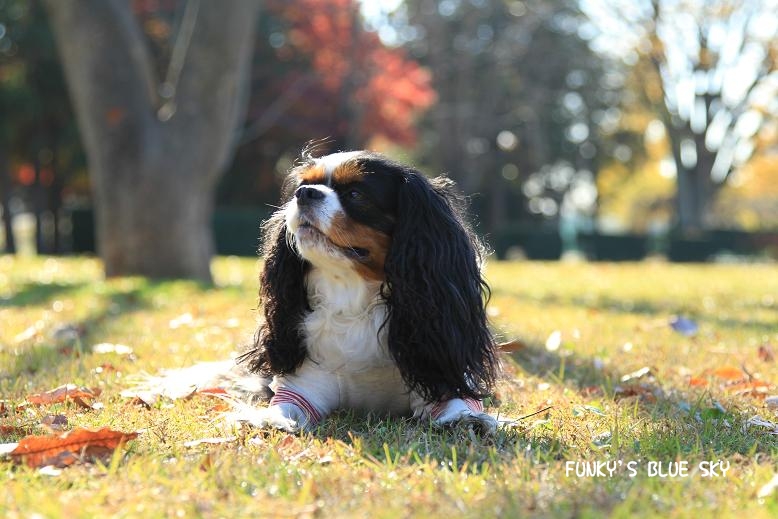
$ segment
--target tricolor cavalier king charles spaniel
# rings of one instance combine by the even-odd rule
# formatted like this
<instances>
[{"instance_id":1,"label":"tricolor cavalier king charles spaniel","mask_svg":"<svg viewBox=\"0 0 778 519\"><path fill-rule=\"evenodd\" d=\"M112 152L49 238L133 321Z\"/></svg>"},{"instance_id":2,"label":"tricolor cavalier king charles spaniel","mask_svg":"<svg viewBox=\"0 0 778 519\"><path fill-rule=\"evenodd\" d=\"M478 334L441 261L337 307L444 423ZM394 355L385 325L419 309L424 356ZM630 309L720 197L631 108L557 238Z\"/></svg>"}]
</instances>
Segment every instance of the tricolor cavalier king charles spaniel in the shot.
<instances>
[{"instance_id":1,"label":"tricolor cavalier king charles spaniel","mask_svg":"<svg viewBox=\"0 0 778 519\"><path fill-rule=\"evenodd\" d=\"M490 290L480 272L483 249L463 218L463 200L454 193L453 182L445 178L428 179L415 170L375 153L361 151L306 158L288 174L283 205L263 226L264 268L260 278L260 295L265 318L256 335L255 345L241 357L251 371L267 377L273 392L269 407L257 409L246 421L260 427L272 427L290 431L309 430L334 410L348 409L431 418L436 424L470 423L486 433L494 430L498 421L484 412L481 399L492 390L498 365L494 339L488 327L484 304Z\"/></svg>"}]
</instances>

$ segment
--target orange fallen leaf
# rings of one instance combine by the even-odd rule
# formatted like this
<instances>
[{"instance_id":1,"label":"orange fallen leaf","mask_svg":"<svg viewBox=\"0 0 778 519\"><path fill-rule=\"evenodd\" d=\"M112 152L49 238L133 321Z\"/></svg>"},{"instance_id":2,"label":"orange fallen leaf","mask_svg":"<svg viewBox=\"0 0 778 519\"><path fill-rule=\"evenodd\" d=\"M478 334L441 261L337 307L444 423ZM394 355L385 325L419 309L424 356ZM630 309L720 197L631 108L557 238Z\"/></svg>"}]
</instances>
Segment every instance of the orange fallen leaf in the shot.
<instances>
[{"instance_id":1,"label":"orange fallen leaf","mask_svg":"<svg viewBox=\"0 0 778 519\"><path fill-rule=\"evenodd\" d=\"M216 395L226 395L227 391L221 387L210 387L197 390L197 394Z\"/></svg>"},{"instance_id":2,"label":"orange fallen leaf","mask_svg":"<svg viewBox=\"0 0 778 519\"><path fill-rule=\"evenodd\" d=\"M722 366L711 371L711 375L718 378L732 381L741 380L747 378L747 376L745 372L739 368L732 366Z\"/></svg>"},{"instance_id":3,"label":"orange fallen leaf","mask_svg":"<svg viewBox=\"0 0 778 519\"><path fill-rule=\"evenodd\" d=\"M498 344L498 349L502 352L510 353L515 352L522 350L526 348L526 344L519 339L514 340Z\"/></svg>"},{"instance_id":4,"label":"orange fallen leaf","mask_svg":"<svg viewBox=\"0 0 778 519\"><path fill-rule=\"evenodd\" d=\"M709 382L710 381L706 378L700 377L696 377L692 376L689 380L689 385L693 387L703 387L708 386Z\"/></svg>"},{"instance_id":5,"label":"orange fallen leaf","mask_svg":"<svg viewBox=\"0 0 778 519\"><path fill-rule=\"evenodd\" d=\"M49 465L60 467L68 466L78 462L91 462L97 460L107 460L118 447L137 437L138 433L134 432L128 433L112 430L106 427L95 431L84 429L77 429L61 434L30 436L21 439L15 449L8 454L17 463L25 463L32 468L37 468Z\"/></svg>"},{"instance_id":6,"label":"orange fallen leaf","mask_svg":"<svg viewBox=\"0 0 778 519\"><path fill-rule=\"evenodd\" d=\"M761 380L752 380L726 385L724 389L728 392L739 395L749 395L764 398L772 387L771 383Z\"/></svg>"},{"instance_id":7,"label":"orange fallen leaf","mask_svg":"<svg viewBox=\"0 0 778 519\"><path fill-rule=\"evenodd\" d=\"M91 388L79 387L74 384L65 384L49 391L27 396L27 402L38 405L46 405L64 402L69 399L84 407L92 407L84 400L94 400L100 395L101 391L99 388Z\"/></svg>"}]
</instances>

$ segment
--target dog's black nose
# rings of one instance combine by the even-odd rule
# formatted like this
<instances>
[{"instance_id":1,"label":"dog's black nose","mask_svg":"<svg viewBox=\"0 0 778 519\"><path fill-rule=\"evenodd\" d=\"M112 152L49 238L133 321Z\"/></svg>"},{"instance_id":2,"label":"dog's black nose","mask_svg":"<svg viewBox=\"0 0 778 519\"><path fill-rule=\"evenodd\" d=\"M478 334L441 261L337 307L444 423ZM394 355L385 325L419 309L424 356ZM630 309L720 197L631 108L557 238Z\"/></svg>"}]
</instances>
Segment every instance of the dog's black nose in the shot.
<instances>
[{"instance_id":1,"label":"dog's black nose","mask_svg":"<svg viewBox=\"0 0 778 519\"><path fill-rule=\"evenodd\" d=\"M316 200L320 200L324 198L325 194L321 191L315 188L307 186L301 186L296 190L295 195L299 204L307 204L311 203Z\"/></svg>"}]
</instances>

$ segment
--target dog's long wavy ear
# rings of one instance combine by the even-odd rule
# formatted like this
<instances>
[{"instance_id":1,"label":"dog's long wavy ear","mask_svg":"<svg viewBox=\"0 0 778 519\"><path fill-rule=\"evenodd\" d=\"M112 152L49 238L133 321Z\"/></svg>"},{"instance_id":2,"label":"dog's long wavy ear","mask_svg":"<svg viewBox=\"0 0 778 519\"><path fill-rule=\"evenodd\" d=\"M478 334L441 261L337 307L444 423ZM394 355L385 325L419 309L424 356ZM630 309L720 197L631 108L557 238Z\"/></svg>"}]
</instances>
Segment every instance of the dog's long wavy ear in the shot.
<instances>
[{"instance_id":1,"label":"dog's long wavy ear","mask_svg":"<svg viewBox=\"0 0 778 519\"><path fill-rule=\"evenodd\" d=\"M263 224L262 252L264 257L264 266L260 278L259 300L263 307L264 319L256 334L253 347L240 357L240 362L247 362L250 370L267 376L291 372L303 362L307 353L299 330L299 324L308 306L304 283L305 274L310 265L294 251L287 237L287 230L283 211L279 211Z\"/></svg>"},{"instance_id":2,"label":"dog's long wavy ear","mask_svg":"<svg viewBox=\"0 0 778 519\"><path fill-rule=\"evenodd\" d=\"M413 170L406 170L398 194L398 218L385 264L386 279L383 292L389 310L388 347L408 386L429 401L458 397L482 398L490 392L494 382L498 365L493 338L488 328L484 302L489 296L489 288L481 274L483 249L464 219L464 199L455 195L453 182L443 177L429 180Z\"/></svg>"}]
</instances>

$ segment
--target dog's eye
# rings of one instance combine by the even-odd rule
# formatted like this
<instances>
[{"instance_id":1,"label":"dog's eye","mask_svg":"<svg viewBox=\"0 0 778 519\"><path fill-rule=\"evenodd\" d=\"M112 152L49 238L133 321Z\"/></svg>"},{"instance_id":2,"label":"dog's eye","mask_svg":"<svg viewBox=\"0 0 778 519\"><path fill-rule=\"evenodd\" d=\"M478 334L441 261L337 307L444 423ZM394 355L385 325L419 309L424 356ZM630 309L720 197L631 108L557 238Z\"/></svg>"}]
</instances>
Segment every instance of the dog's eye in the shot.
<instances>
[{"instance_id":1,"label":"dog's eye","mask_svg":"<svg viewBox=\"0 0 778 519\"><path fill-rule=\"evenodd\" d=\"M357 190L353 189L347 192L347 197L352 200L359 201L363 200L364 199L364 195L360 192Z\"/></svg>"}]
</instances>

